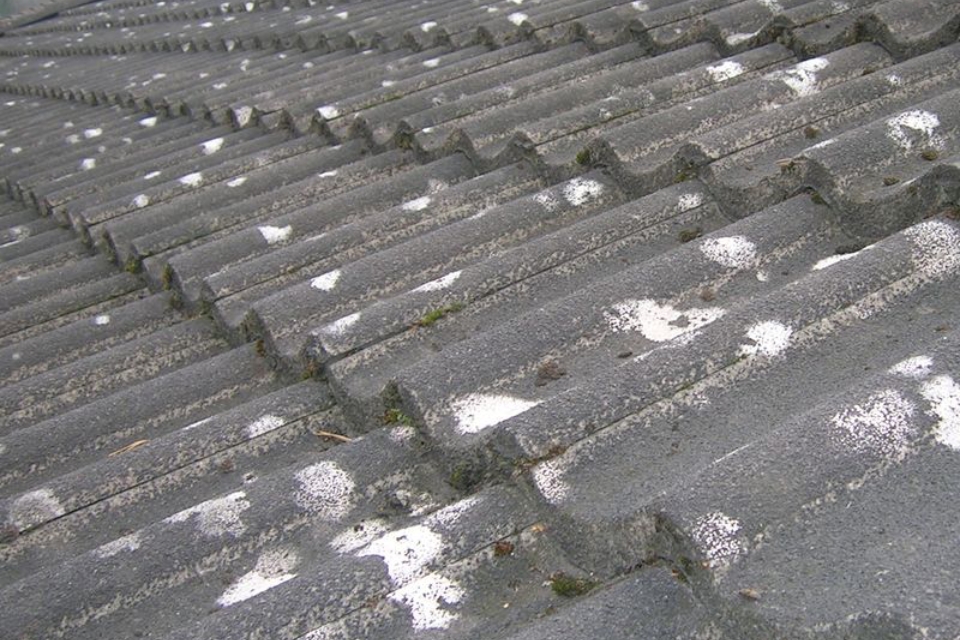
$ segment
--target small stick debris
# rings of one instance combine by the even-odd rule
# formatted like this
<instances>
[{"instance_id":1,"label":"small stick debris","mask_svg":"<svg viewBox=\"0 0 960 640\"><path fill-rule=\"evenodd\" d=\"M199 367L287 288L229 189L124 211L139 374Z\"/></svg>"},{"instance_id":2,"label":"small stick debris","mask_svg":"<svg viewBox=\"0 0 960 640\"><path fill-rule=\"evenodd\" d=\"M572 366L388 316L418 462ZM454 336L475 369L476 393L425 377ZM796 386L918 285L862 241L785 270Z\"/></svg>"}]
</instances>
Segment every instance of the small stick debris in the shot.
<instances>
[{"instance_id":1,"label":"small stick debris","mask_svg":"<svg viewBox=\"0 0 960 640\"><path fill-rule=\"evenodd\" d=\"M318 430L312 432L315 436L323 438L327 438L347 443L352 441L352 438L339 434L322 430Z\"/></svg>"},{"instance_id":2,"label":"small stick debris","mask_svg":"<svg viewBox=\"0 0 960 640\"><path fill-rule=\"evenodd\" d=\"M145 439L141 439L133 442L109 454L108 453L108 457L114 457L133 450L138 448L148 443L151 440Z\"/></svg>"},{"instance_id":3,"label":"small stick debris","mask_svg":"<svg viewBox=\"0 0 960 640\"><path fill-rule=\"evenodd\" d=\"M753 601L758 601L761 597L760 592L754 589L750 588L744 588L739 590L739 595L745 599Z\"/></svg>"}]
</instances>

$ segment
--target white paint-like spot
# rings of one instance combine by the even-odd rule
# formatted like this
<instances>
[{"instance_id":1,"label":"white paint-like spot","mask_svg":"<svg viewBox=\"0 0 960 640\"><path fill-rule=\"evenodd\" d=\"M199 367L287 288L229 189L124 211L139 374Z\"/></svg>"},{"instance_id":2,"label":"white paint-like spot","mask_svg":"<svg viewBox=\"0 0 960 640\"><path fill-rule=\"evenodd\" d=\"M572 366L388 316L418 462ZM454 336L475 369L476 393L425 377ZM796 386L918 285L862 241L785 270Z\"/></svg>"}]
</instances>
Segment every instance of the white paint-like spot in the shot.
<instances>
[{"instance_id":1,"label":"white paint-like spot","mask_svg":"<svg viewBox=\"0 0 960 640\"><path fill-rule=\"evenodd\" d=\"M713 568L721 568L727 566L746 550L740 535L742 525L738 520L720 512L713 512L698 518L692 529L691 535Z\"/></svg>"},{"instance_id":2,"label":"white paint-like spot","mask_svg":"<svg viewBox=\"0 0 960 640\"><path fill-rule=\"evenodd\" d=\"M727 60L714 65L708 66L706 69L714 82L722 82L736 77L744 73L747 70L739 63L731 60Z\"/></svg>"},{"instance_id":3,"label":"white paint-like spot","mask_svg":"<svg viewBox=\"0 0 960 640\"><path fill-rule=\"evenodd\" d=\"M245 430L247 436L252 439L258 437L276 429L284 425L285 423L284 419L275 415L269 414L263 416L247 426Z\"/></svg>"},{"instance_id":4,"label":"white paint-like spot","mask_svg":"<svg viewBox=\"0 0 960 640\"><path fill-rule=\"evenodd\" d=\"M753 265L756 260L756 245L743 236L728 236L730 237L710 238L704 239L700 245L700 251L708 258L727 268L746 269Z\"/></svg>"},{"instance_id":5,"label":"white paint-like spot","mask_svg":"<svg viewBox=\"0 0 960 640\"><path fill-rule=\"evenodd\" d=\"M247 181L247 177L243 176L239 176L228 181L226 183L229 188L235 188L240 186Z\"/></svg>"},{"instance_id":6,"label":"white paint-like spot","mask_svg":"<svg viewBox=\"0 0 960 640\"><path fill-rule=\"evenodd\" d=\"M191 187L196 187L200 186L203 182L203 175L199 172L195 172L182 176L177 180L183 185Z\"/></svg>"},{"instance_id":7,"label":"white paint-like spot","mask_svg":"<svg viewBox=\"0 0 960 640\"><path fill-rule=\"evenodd\" d=\"M159 80L164 78L168 76L164 73L155 73L152 77L153 80Z\"/></svg>"},{"instance_id":8,"label":"white paint-like spot","mask_svg":"<svg viewBox=\"0 0 960 640\"><path fill-rule=\"evenodd\" d=\"M394 86L396 82L392 80L384 80L380 83L382 87L387 88Z\"/></svg>"},{"instance_id":9,"label":"white paint-like spot","mask_svg":"<svg viewBox=\"0 0 960 640\"><path fill-rule=\"evenodd\" d=\"M442 555L445 545L442 536L423 525L415 525L404 529L384 534L356 553L359 558L375 555L381 557L386 565L389 576L395 585L400 586L408 583L415 578Z\"/></svg>"},{"instance_id":10,"label":"white paint-like spot","mask_svg":"<svg viewBox=\"0 0 960 640\"><path fill-rule=\"evenodd\" d=\"M144 194L140 194L133 199L131 203L134 207L139 208L143 208L149 205L150 201L149 197Z\"/></svg>"},{"instance_id":11,"label":"white paint-like spot","mask_svg":"<svg viewBox=\"0 0 960 640\"><path fill-rule=\"evenodd\" d=\"M898 75L894 73L890 73L885 76L886 81L893 86L899 87L903 84L902 78Z\"/></svg>"},{"instance_id":12,"label":"white paint-like spot","mask_svg":"<svg viewBox=\"0 0 960 640\"><path fill-rule=\"evenodd\" d=\"M725 39L726 43L731 46L736 46L752 39L758 35L760 31L756 31L751 33L745 33L739 32L728 35Z\"/></svg>"},{"instance_id":13,"label":"white paint-like spot","mask_svg":"<svg viewBox=\"0 0 960 640\"><path fill-rule=\"evenodd\" d=\"M145 180L152 180L160 176L161 175L161 171L152 171L143 176L144 181Z\"/></svg>"},{"instance_id":14,"label":"white paint-like spot","mask_svg":"<svg viewBox=\"0 0 960 640\"><path fill-rule=\"evenodd\" d=\"M455 271L419 286L412 290L415 292L428 292L442 290L447 288L453 284L461 275L461 271Z\"/></svg>"},{"instance_id":15,"label":"white paint-like spot","mask_svg":"<svg viewBox=\"0 0 960 640\"><path fill-rule=\"evenodd\" d=\"M794 329L778 321L765 321L754 324L747 332L746 337L754 343L741 345L738 351L739 355L752 356L774 357L784 352L790 345L790 340Z\"/></svg>"},{"instance_id":16,"label":"white paint-like spot","mask_svg":"<svg viewBox=\"0 0 960 640\"><path fill-rule=\"evenodd\" d=\"M111 317L107 314L96 315L92 320L92 323L97 326L103 326L108 325L111 321Z\"/></svg>"},{"instance_id":17,"label":"white paint-like spot","mask_svg":"<svg viewBox=\"0 0 960 640\"><path fill-rule=\"evenodd\" d=\"M15 500L10 509L11 520L18 529L23 530L55 519L65 514L65 509L50 489L40 489L28 493Z\"/></svg>"},{"instance_id":18,"label":"white paint-like spot","mask_svg":"<svg viewBox=\"0 0 960 640\"><path fill-rule=\"evenodd\" d=\"M766 271L762 270L758 270L756 273L756 279L760 282L767 282L769 279L769 275Z\"/></svg>"},{"instance_id":19,"label":"white paint-like spot","mask_svg":"<svg viewBox=\"0 0 960 640\"><path fill-rule=\"evenodd\" d=\"M649 5L643 2L634 0L636 1L631 2L631 7L635 10L639 12L645 12L649 10Z\"/></svg>"},{"instance_id":20,"label":"white paint-like spot","mask_svg":"<svg viewBox=\"0 0 960 640\"><path fill-rule=\"evenodd\" d=\"M857 452L868 453L886 458L898 458L905 454L909 444L909 440L914 431L911 419L915 411L914 405L894 390L884 390L871 395L865 402L840 411L831 420L836 440L843 446Z\"/></svg>"},{"instance_id":21,"label":"white paint-like spot","mask_svg":"<svg viewBox=\"0 0 960 640\"><path fill-rule=\"evenodd\" d=\"M15 352L11 355L11 359L16 362L22 359L22 354L19 352Z\"/></svg>"},{"instance_id":22,"label":"white paint-like spot","mask_svg":"<svg viewBox=\"0 0 960 640\"><path fill-rule=\"evenodd\" d=\"M941 277L948 274L956 273L960 268L960 232L950 224L939 220L928 220L907 229L905 233L914 243L912 258L916 269L930 277Z\"/></svg>"},{"instance_id":23,"label":"white paint-like spot","mask_svg":"<svg viewBox=\"0 0 960 640\"><path fill-rule=\"evenodd\" d=\"M816 271L825 269L835 264L848 260L857 256L863 251L870 249L874 245L870 245L858 251L844 254L839 254L827 257L818 261L813 265L812 270Z\"/></svg>"},{"instance_id":24,"label":"white paint-like spot","mask_svg":"<svg viewBox=\"0 0 960 640\"><path fill-rule=\"evenodd\" d=\"M349 13L348 11L344 11L335 14L336 17L342 20L345 20L349 18Z\"/></svg>"},{"instance_id":25,"label":"white paint-like spot","mask_svg":"<svg viewBox=\"0 0 960 640\"><path fill-rule=\"evenodd\" d=\"M329 544L334 549L340 553L352 553L366 546L386 532L387 528L382 520L376 519L375 520L365 521L360 524L347 529L332 539Z\"/></svg>"},{"instance_id":26,"label":"white paint-like spot","mask_svg":"<svg viewBox=\"0 0 960 640\"><path fill-rule=\"evenodd\" d=\"M194 518L198 527L203 534L209 537L221 537L228 534L234 537L239 536L247 529L240 517L243 512L250 508L251 504L247 499L244 491L233 493L221 498L212 499L189 508L171 516L163 521L167 523L181 523Z\"/></svg>"},{"instance_id":27,"label":"white paint-like spot","mask_svg":"<svg viewBox=\"0 0 960 640\"><path fill-rule=\"evenodd\" d=\"M421 64L428 68L436 68L440 62L440 58L434 58L426 60Z\"/></svg>"},{"instance_id":28,"label":"white paint-like spot","mask_svg":"<svg viewBox=\"0 0 960 640\"><path fill-rule=\"evenodd\" d=\"M759 4L765 7L773 13L779 13L783 11L783 8L777 0L757 0Z\"/></svg>"},{"instance_id":29,"label":"white paint-like spot","mask_svg":"<svg viewBox=\"0 0 960 640\"><path fill-rule=\"evenodd\" d=\"M55 66L56 66L56 61L48 61L43 64L42 67L46 69L47 68L51 68Z\"/></svg>"},{"instance_id":30,"label":"white paint-like spot","mask_svg":"<svg viewBox=\"0 0 960 640\"><path fill-rule=\"evenodd\" d=\"M459 603L466 594L458 584L442 576L431 574L400 589L389 595L389 599L408 608L411 615L413 628L419 631L434 629L445 629L460 616L448 607Z\"/></svg>"},{"instance_id":31,"label":"white paint-like spot","mask_svg":"<svg viewBox=\"0 0 960 640\"><path fill-rule=\"evenodd\" d=\"M337 337L341 336L360 319L361 313L357 312L343 317L325 326L322 330L323 333Z\"/></svg>"},{"instance_id":32,"label":"white paint-like spot","mask_svg":"<svg viewBox=\"0 0 960 640\"><path fill-rule=\"evenodd\" d=\"M572 179L563 186L563 194L567 201L574 206L579 206L584 204L591 200L599 197L604 191L604 185L594 180L577 177Z\"/></svg>"},{"instance_id":33,"label":"white paint-like spot","mask_svg":"<svg viewBox=\"0 0 960 640\"><path fill-rule=\"evenodd\" d=\"M252 107L246 106L242 106L234 109L234 116L238 127L244 127L251 122L253 115L253 111Z\"/></svg>"},{"instance_id":34,"label":"white paint-like spot","mask_svg":"<svg viewBox=\"0 0 960 640\"><path fill-rule=\"evenodd\" d=\"M540 494L550 503L556 505L561 503L569 493L569 485L564 478L566 469L561 465L561 458L555 458L538 464L533 470L532 478Z\"/></svg>"},{"instance_id":35,"label":"white paint-like spot","mask_svg":"<svg viewBox=\"0 0 960 640\"><path fill-rule=\"evenodd\" d=\"M690 193L681 195L678 200L678 210L681 212L685 212L703 205L703 195L699 193Z\"/></svg>"},{"instance_id":36,"label":"white paint-like spot","mask_svg":"<svg viewBox=\"0 0 960 640\"><path fill-rule=\"evenodd\" d=\"M150 128L154 127L158 121L158 117L152 116L153 117L148 117L140 120L139 123L142 127Z\"/></svg>"},{"instance_id":37,"label":"white paint-like spot","mask_svg":"<svg viewBox=\"0 0 960 640\"><path fill-rule=\"evenodd\" d=\"M139 549L141 544L140 538L138 533L134 533L114 540L101 546L95 550L95 554L100 558L109 558L124 552L131 553Z\"/></svg>"},{"instance_id":38,"label":"white paint-like spot","mask_svg":"<svg viewBox=\"0 0 960 640\"><path fill-rule=\"evenodd\" d=\"M916 356L904 360L898 363L889 369L889 373L917 380L926 378L931 374L933 366L933 359L928 356Z\"/></svg>"},{"instance_id":39,"label":"white paint-like spot","mask_svg":"<svg viewBox=\"0 0 960 640\"><path fill-rule=\"evenodd\" d=\"M328 120L336 118L340 115L339 109L335 106L331 105L326 105L318 108L317 111L323 118Z\"/></svg>"},{"instance_id":40,"label":"white paint-like spot","mask_svg":"<svg viewBox=\"0 0 960 640\"><path fill-rule=\"evenodd\" d=\"M295 495L296 502L303 508L328 520L336 520L342 518L353 508L355 485L353 478L333 461L322 461L303 469L295 475L300 486Z\"/></svg>"},{"instance_id":41,"label":"white paint-like spot","mask_svg":"<svg viewBox=\"0 0 960 640\"><path fill-rule=\"evenodd\" d=\"M69 144L73 145L79 143L81 139L78 134L71 134L64 139Z\"/></svg>"},{"instance_id":42,"label":"white paint-like spot","mask_svg":"<svg viewBox=\"0 0 960 640\"><path fill-rule=\"evenodd\" d=\"M292 225L281 227L267 225L259 226L257 228L264 240L270 245L286 240L292 234Z\"/></svg>"},{"instance_id":43,"label":"white paint-like spot","mask_svg":"<svg viewBox=\"0 0 960 640\"><path fill-rule=\"evenodd\" d=\"M212 85L212 88L216 90L222 90L228 87L228 83L224 82L217 82Z\"/></svg>"},{"instance_id":44,"label":"white paint-like spot","mask_svg":"<svg viewBox=\"0 0 960 640\"><path fill-rule=\"evenodd\" d=\"M313 16L308 15L302 17L295 21L296 26L297 25L304 25L309 23L313 21Z\"/></svg>"},{"instance_id":45,"label":"white paint-like spot","mask_svg":"<svg viewBox=\"0 0 960 640\"><path fill-rule=\"evenodd\" d=\"M208 21L199 24L199 27L205 29L212 28L214 25L214 23Z\"/></svg>"},{"instance_id":46,"label":"white paint-like spot","mask_svg":"<svg viewBox=\"0 0 960 640\"><path fill-rule=\"evenodd\" d=\"M507 395L474 393L459 399L451 403L451 408L457 420L457 431L463 434L475 434L524 412L538 405L540 401L532 401Z\"/></svg>"},{"instance_id":47,"label":"white paint-like spot","mask_svg":"<svg viewBox=\"0 0 960 640\"><path fill-rule=\"evenodd\" d=\"M887 135L903 149L908 150L919 146L930 147L941 150L945 147L946 139L935 131L940 125L939 117L931 112L914 108L890 118L886 121L887 127Z\"/></svg>"},{"instance_id":48,"label":"white paint-like spot","mask_svg":"<svg viewBox=\"0 0 960 640\"><path fill-rule=\"evenodd\" d=\"M101 136L103 132L103 128L92 128L84 130L83 135L86 139L92 139Z\"/></svg>"},{"instance_id":49,"label":"white paint-like spot","mask_svg":"<svg viewBox=\"0 0 960 640\"><path fill-rule=\"evenodd\" d=\"M545 191L537 194L534 199L537 203L544 207L547 211L552 212L556 210L561 204L559 200L550 192Z\"/></svg>"},{"instance_id":50,"label":"white paint-like spot","mask_svg":"<svg viewBox=\"0 0 960 640\"><path fill-rule=\"evenodd\" d=\"M810 149L822 149L832 145L836 143L836 140L833 138L831 138L815 144L810 147Z\"/></svg>"},{"instance_id":51,"label":"white paint-like spot","mask_svg":"<svg viewBox=\"0 0 960 640\"><path fill-rule=\"evenodd\" d=\"M799 63L788 69L775 72L768 77L772 79L780 80L790 88L797 96L802 97L813 95L819 91L816 73L829 66L829 61L824 58L814 58Z\"/></svg>"},{"instance_id":52,"label":"white paint-like spot","mask_svg":"<svg viewBox=\"0 0 960 640\"><path fill-rule=\"evenodd\" d=\"M508 19L511 23L517 26L521 25L528 20L528 15L524 13L520 12L516 12L509 14Z\"/></svg>"},{"instance_id":53,"label":"white paint-like spot","mask_svg":"<svg viewBox=\"0 0 960 640\"><path fill-rule=\"evenodd\" d=\"M335 269L333 270L311 279L310 286L315 289L328 292L334 289L341 276L341 269Z\"/></svg>"},{"instance_id":54,"label":"white paint-like spot","mask_svg":"<svg viewBox=\"0 0 960 640\"><path fill-rule=\"evenodd\" d=\"M241 72L246 73L249 67L251 61L248 59L243 59L240 64L239 67L241 71Z\"/></svg>"},{"instance_id":55,"label":"white paint-like spot","mask_svg":"<svg viewBox=\"0 0 960 640\"><path fill-rule=\"evenodd\" d=\"M338 175L338 171L336 170L329 170L331 171L326 171L319 174L318 173L318 177L323 178L327 178L334 177Z\"/></svg>"},{"instance_id":56,"label":"white paint-like spot","mask_svg":"<svg viewBox=\"0 0 960 640\"><path fill-rule=\"evenodd\" d=\"M201 143L202 151L204 155L210 155L219 151L225 142L223 137L218 137Z\"/></svg>"},{"instance_id":57,"label":"white paint-like spot","mask_svg":"<svg viewBox=\"0 0 960 640\"><path fill-rule=\"evenodd\" d=\"M243 575L229 587L224 592L217 601L218 606L225 607L244 601L286 582L297 575L291 572L296 568L298 558L296 554L290 551L282 550L270 550L260 556L253 570Z\"/></svg>"},{"instance_id":58,"label":"white paint-like spot","mask_svg":"<svg viewBox=\"0 0 960 640\"><path fill-rule=\"evenodd\" d=\"M401 208L405 211L414 212L424 210L431 204L432 200L429 196L423 196L404 203Z\"/></svg>"},{"instance_id":59,"label":"white paint-like spot","mask_svg":"<svg viewBox=\"0 0 960 640\"><path fill-rule=\"evenodd\" d=\"M426 21L419 26L424 33L428 33L432 30L438 26L436 21Z\"/></svg>"},{"instance_id":60,"label":"white paint-like spot","mask_svg":"<svg viewBox=\"0 0 960 640\"><path fill-rule=\"evenodd\" d=\"M639 300L627 300L614 306L612 310L605 313L609 326L616 331L638 331L647 339L656 342L666 342L705 326L722 317L724 310L717 307L683 310L678 310L668 303L661 304L651 299L641 299Z\"/></svg>"},{"instance_id":61,"label":"white paint-like spot","mask_svg":"<svg viewBox=\"0 0 960 640\"><path fill-rule=\"evenodd\" d=\"M921 394L931 405L930 412L938 418L939 422L936 427L934 433L937 442L956 451L960 451L960 385L949 375L940 375L921 385Z\"/></svg>"},{"instance_id":62,"label":"white paint-like spot","mask_svg":"<svg viewBox=\"0 0 960 640\"><path fill-rule=\"evenodd\" d=\"M13 154L18 154L22 152L22 147L17 146L11 148L10 151Z\"/></svg>"},{"instance_id":63,"label":"white paint-like spot","mask_svg":"<svg viewBox=\"0 0 960 640\"><path fill-rule=\"evenodd\" d=\"M183 431L187 431L195 429L204 425L212 421L213 417L208 417L192 423L186 426L181 429Z\"/></svg>"},{"instance_id":64,"label":"white paint-like spot","mask_svg":"<svg viewBox=\"0 0 960 640\"><path fill-rule=\"evenodd\" d=\"M96 158L86 158L82 160L80 166L81 170L87 171L96 168Z\"/></svg>"}]
</instances>

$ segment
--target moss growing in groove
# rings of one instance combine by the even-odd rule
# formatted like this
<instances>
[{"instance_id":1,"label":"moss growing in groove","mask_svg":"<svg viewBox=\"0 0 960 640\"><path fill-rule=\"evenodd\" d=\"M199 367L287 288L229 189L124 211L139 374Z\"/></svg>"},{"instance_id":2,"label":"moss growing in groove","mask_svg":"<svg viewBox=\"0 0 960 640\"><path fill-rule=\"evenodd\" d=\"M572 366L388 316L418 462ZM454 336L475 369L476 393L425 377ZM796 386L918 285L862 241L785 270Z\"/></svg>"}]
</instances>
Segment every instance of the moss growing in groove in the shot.
<instances>
[{"instance_id":1,"label":"moss growing in groove","mask_svg":"<svg viewBox=\"0 0 960 640\"><path fill-rule=\"evenodd\" d=\"M597 586L598 582L583 578L576 578L559 572L552 575L550 579L551 588L556 595L563 597L574 597L584 595Z\"/></svg>"},{"instance_id":2,"label":"moss growing in groove","mask_svg":"<svg viewBox=\"0 0 960 640\"><path fill-rule=\"evenodd\" d=\"M591 161L591 153L589 149L585 148L579 151L576 155L575 159L577 164L584 166L589 165Z\"/></svg>"},{"instance_id":3,"label":"moss growing in groove","mask_svg":"<svg viewBox=\"0 0 960 640\"><path fill-rule=\"evenodd\" d=\"M388 409L382 417L382 424L387 425L401 424L410 427L414 426L414 421L411 417L400 410L395 408L393 409Z\"/></svg>"},{"instance_id":4,"label":"moss growing in groove","mask_svg":"<svg viewBox=\"0 0 960 640\"><path fill-rule=\"evenodd\" d=\"M428 312L417 321L415 322L415 326L422 327L427 327L431 326L444 317L452 313L456 313L464 308L463 303L455 302L440 308L434 309Z\"/></svg>"}]
</instances>

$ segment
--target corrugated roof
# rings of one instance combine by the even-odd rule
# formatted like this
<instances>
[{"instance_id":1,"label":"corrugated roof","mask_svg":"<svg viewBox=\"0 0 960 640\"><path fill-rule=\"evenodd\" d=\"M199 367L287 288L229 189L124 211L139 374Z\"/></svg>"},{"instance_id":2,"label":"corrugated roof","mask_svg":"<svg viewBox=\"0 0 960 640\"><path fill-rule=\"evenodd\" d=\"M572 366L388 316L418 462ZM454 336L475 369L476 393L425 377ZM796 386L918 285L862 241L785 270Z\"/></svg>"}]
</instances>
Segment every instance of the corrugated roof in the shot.
<instances>
[{"instance_id":1,"label":"corrugated roof","mask_svg":"<svg viewBox=\"0 0 960 640\"><path fill-rule=\"evenodd\" d=\"M943 0L782 0L407 2L105 1L57 10L57 17L8 29L0 43L0 279L0 636L15 638L557 638L955 638L960 631L956 547L960 387L956 381L960 262L958 215L960 4Z\"/></svg>"}]
</instances>

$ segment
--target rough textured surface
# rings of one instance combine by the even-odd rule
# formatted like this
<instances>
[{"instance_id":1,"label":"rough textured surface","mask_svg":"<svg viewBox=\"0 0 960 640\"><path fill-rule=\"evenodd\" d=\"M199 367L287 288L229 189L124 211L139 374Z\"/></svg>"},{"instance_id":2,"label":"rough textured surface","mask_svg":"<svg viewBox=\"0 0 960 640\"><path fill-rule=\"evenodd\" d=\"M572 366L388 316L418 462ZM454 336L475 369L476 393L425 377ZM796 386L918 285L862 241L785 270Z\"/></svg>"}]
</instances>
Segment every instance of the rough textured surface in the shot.
<instances>
[{"instance_id":1,"label":"rough textured surface","mask_svg":"<svg viewBox=\"0 0 960 640\"><path fill-rule=\"evenodd\" d=\"M953 640L960 635L958 528L960 241L960 4L946 0L654 0L362 2L107 0L45 3L3 22L0 44L0 523L0 637L20 639L95 638L342 640L361 638L585 638Z\"/></svg>"}]
</instances>

